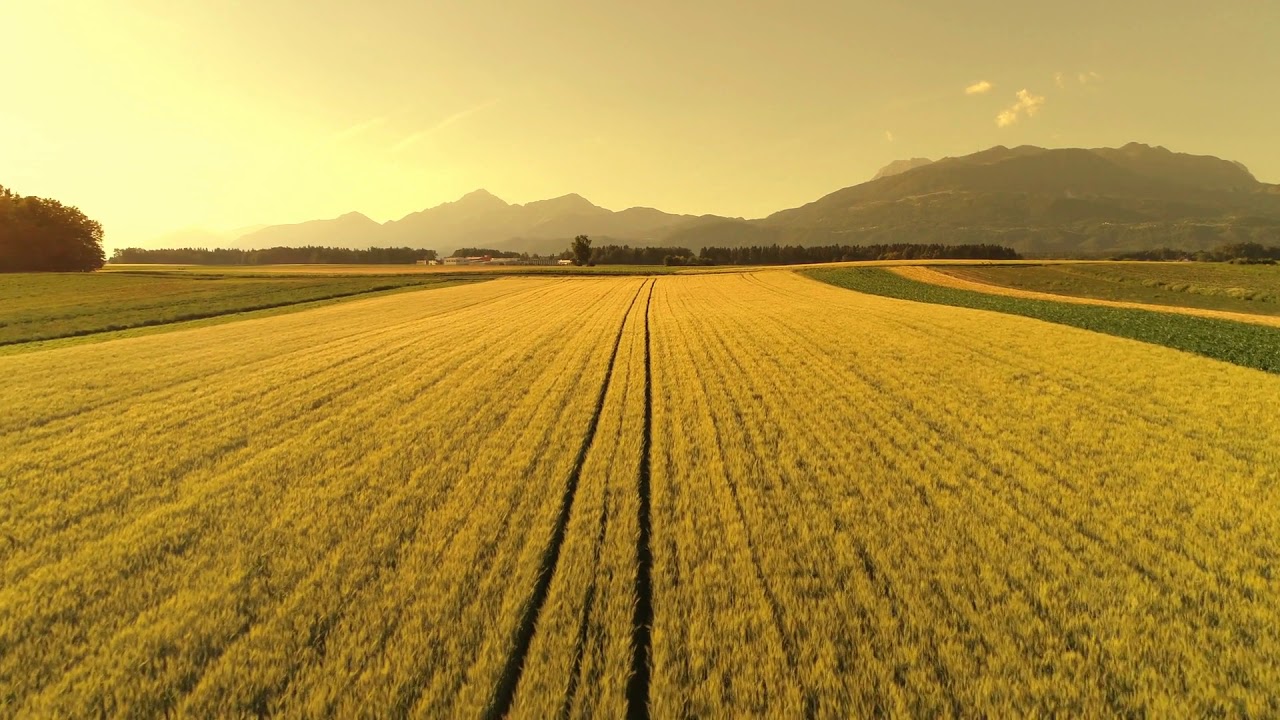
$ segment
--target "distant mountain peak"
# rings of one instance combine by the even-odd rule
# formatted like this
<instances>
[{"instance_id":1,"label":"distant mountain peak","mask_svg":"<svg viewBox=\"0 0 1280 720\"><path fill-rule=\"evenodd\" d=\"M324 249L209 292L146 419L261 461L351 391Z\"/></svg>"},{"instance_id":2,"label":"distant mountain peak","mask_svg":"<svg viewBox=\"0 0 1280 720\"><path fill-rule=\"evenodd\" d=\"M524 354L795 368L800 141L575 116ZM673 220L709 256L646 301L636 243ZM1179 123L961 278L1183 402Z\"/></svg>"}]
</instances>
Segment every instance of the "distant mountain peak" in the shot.
<instances>
[{"instance_id":1,"label":"distant mountain peak","mask_svg":"<svg viewBox=\"0 0 1280 720\"><path fill-rule=\"evenodd\" d=\"M433 247L445 254L463 246L542 253L561 253L576 234L589 234L598 244L673 245L690 247L786 244L862 244L880 242L999 242L1027 252L1096 253L1178 241L1197 246L1224 238L1263 237L1280 229L1280 185L1260 184L1242 164L1209 156L1187 154L1136 142L1113 148L992 147L960 157L899 159L886 166L870 181L837 191L805 205L757 220L670 214L648 207L633 207L617 212L598 206L576 193L519 204L508 203L484 189L380 225L356 211L334 219L268 227L236 239L239 248L310 245L347 247L388 246ZM191 234L173 242L214 245L216 236Z\"/></svg>"},{"instance_id":2,"label":"distant mountain peak","mask_svg":"<svg viewBox=\"0 0 1280 720\"><path fill-rule=\"evenodd\" d=\"M1132 155L1174 155L1175 153L1160 145L1151 145L1134 141L1132 141L1117 149L1120 151Z\"/></svg>"},{"instance_id":3,"label":"distant mountain peak","mask_svg":"<svg viewBox=\"0 0 1280 720\"><path fill-rule=\"evenodd\" d=\"M564 195L537 202L563 204L582 204L593 205L589 200L577 193L570 193Z\"/></svg>"},{"instance_id":4,"label":"distant mountain peak","mask_svg":"<svg viewBox=\"0 0 1280 720\"><path fill-rule=\"evenodd\" d=\"M900 174L907 171L930 164L934 161L927 158L919 157L918 158L902 159L896 160L883 167L873 176L872 181L877 180L882 178Z\"/></svg>"},{"instance_id":5,"label":"distant mountain peak","mask_svg":"<svg viewBox=\"0 0 1280 720\"><path fill-rule=\"evenodd\" d=\"M1117 149L1096 148L1089 151L1142 176L1156 178L1186 186L1212 190L1240 191L1257 189L1259 183L1242 163L1213 157L1176 152L1159 145L1154 146L1136 142L1130 142Z\"/></svg>"},{"instance_id":6,"label":"distant mountain peak","mask_svg":"<svg viewBox=\"0 0 1280 720\"><path fill-rule=\"evenodd\" d=\"M559 253L567 246L568 239L580 234L590 235L603 245L614 242L635 244L656 243L674 227L691 222L692 218L652 210L645 212L615 212L596 205L577 193L525 203L507 203L485 190L476 190L455 201L422 210L385 224L380 234L380 242L395 246L435 247L447 252L450 248L475 247L543 253Z\"/></svg>"},{"instance_id":7,"label":"distant mountain peak","mask_svg":"<svg viewBox=\"0 0 1280 720\"><path fill-rule=\"evenodd\" d=\"M1239 163L1214 157L1176 152L1163 147L1132 142L1117 148L1053 148L996 146L839 190L801 207L780 211L752 225L716 226L713 241L758 244L878 242L888 238L910 238L914 242L1001 242L1024 252L1081 254L1156 247L1156 243L1199 248L1232 239L1266 240L1280 229L1280 188L1260 183Z\"/></svg>"},{"instance_id":8,"label":"distant mountain peak","mask_svg":"<svg viewBox=\"0 0 1280 720\"><path fill-rule=\"evenodd\" d=\"M462 196L457 202L475 203L479 202L492 203L496 202L505 205L508 204L500 198L485 189L481 188L468 193Z\"/></svg>"},{"instance_id":9,"label":"distant mountain peak","mask_svg":"<svg viewBox=\"0 0 1280 720\"><path fill-rule=\"evenodd\" d=\"M592 211L603 210L576 192L545 200L529 202L524 206L528 209L546 210L550 209L559 212Z\"/></svg>"}]
</instances>

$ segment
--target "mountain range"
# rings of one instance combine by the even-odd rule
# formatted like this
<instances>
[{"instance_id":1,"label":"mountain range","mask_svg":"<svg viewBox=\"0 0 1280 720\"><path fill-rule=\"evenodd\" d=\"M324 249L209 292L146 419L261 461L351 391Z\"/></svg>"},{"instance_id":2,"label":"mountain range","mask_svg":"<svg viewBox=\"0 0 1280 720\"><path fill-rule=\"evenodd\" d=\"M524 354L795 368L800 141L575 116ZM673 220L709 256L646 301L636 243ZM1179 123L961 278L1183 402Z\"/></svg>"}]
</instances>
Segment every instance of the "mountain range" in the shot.
<instances>
[{"instance_id":1,"label":"mountain range","mask_svg":"<svg viewBox=\"0 0 1280 720\"><path fill-rule=\"evenodd\" d=\"M313 245L343 247L400 246L437 248L447 254L458 247L478 247L546 254L562 252L574 235L587 234L599 240L655 245L677 229L693 227L705 222L720 222L726 218L670 214L652 208L636 207L616 212L598 206L576 194L522 204L510 204L482 189L455 200L381 224L355 211L334 219L265 227L237 238L231 246L245 249Z\"/></svg>"},{"instance_id":2,"label":"mountain range","mask_svg":"<svg viewBox=\"0 0 1280 720\"><path fill-rule=\"evenodd\" d=\"M968 155L931 161L925 158L894 161L869 181L839 190L807 204L755 220L672 214L641 206L616 212L597 206L577 194L523 204L510 204L481 189L459 199L382 224L354 211L334 219L265 227L240 235L229 246L243 248L315 245L346 247L391 246L430 247L447 254L458 247L483 247L543 254L561 252L575 234L589 234L598 244L669 245L688 247L778 244L822 245L890 242L999 243L1033 255L1083 255L1168 246L1197 250L1229 241L1276 241L1280 236L1280 185L1261 184L1241 163L1133 143L1117 148L995 147Z\"/></svg>"}]
</instances>

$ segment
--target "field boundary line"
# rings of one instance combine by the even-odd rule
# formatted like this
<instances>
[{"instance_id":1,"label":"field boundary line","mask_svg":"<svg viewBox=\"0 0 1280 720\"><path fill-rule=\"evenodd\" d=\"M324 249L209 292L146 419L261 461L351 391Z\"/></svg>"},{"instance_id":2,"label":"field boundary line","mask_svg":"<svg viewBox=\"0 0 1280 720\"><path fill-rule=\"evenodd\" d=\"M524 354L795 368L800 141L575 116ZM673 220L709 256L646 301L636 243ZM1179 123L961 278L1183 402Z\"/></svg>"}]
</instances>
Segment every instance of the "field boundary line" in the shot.
<instances>
[{"instance_id":1,"label":"field boundary line","mask_svg":"<svg viewBox=\"0 0 1280 720\"><path fill-rule=\"evenodd\" d=\"M1028 299L1143 310L1226 320L1280 328L1280 316L1276 316L1175 305L1168 305L1104 299L1077 295L1069 295L1027 290L962 278L927 266L903 266L886 268L891 272L905 278L934 285L995 295Z\"/></svg>"},{"instance_id":2,"label":"field boundary line","mask_svg":"<svg viewBox=\"0 0 1280 720\"><path fill-rule=\"evenodd\" d=\"M892 298L898 300L1016 316L1162 347L1272 374L1280 373L1280 328L1257 323L1243 322L1180 313L1015 297L940 285L909 278L882 268L803 271L812 280L866 295Z\"/></svg>"},{"instance_id":3,"label":"field boundary line","mask_svg":"<svg viewBox=\"0 0 1280 720\"><path fill-rule=\"evenodd\" d=\"M243 321L281 316L348 302L419 291L463 286L484 281L465 279L466 280L415 284L337 294L300 301L258 305L214 313L200 313L171 320L157 321L150 320L127 326L79 331L50 337L25 340L0 341L0 356L9 356L103 342L214 326Z\"/></svg>"},{"instance_id":4,"label":"field boundary line","mask_svg":"<svg viewBox=\"0 0 1280 720\"><path fill-rule=\"evenodd\" d=\"M623 335L636 303L645 286L641 283L622 318L614 340L604 377L599 390L593 414L566 484L565 490L550 541L544 552L538 577L520 623L517 627L514 646L500 675L494 696L484 714L485 718L493 719L506 717L512 705L541 611L546 601L555 572L585 460L594 441Z\"/></svg>"}]
</instances>

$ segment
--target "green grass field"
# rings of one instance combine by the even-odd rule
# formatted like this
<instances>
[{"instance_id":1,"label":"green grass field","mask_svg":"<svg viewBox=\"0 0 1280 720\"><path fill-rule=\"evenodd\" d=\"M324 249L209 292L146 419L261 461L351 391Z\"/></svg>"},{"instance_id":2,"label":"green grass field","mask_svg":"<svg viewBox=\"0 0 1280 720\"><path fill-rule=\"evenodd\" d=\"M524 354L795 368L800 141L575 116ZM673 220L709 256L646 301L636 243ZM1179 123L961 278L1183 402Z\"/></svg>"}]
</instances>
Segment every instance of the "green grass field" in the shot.
<instances>
[{"instance_id":1,"label":"green grass field","mask_svg":"<svg viewBox=\"0 0 1280 720\"><path fill-rule=\"evenodd\" d=\"M63 274L17 274L0 276L0 346L174 323L410 287L426 287L485 279L452 275L425 275L342 277L330 276L254 277L211 273L206 267L205 274L182 272Z\"/></svg>"},{"instance_id":2,"label":"green grass field","mask_svg":"<svg viewBox=\"0 0 1280 720\"><path fill-rule=\"evenodd\" d=\"M1161 345L1271 372L1280 372L1280 330L1264 326L1186 315L1126 308L1063 303L982 293L917 282L878 268L845 268L806 271L811 277L831 284L866 293L916 301L1014 314Z\"/></svg>"},{"instance_id":3,"label":"green grass field","mask_svg":"<svg viewBox=\"0 0 1280 720\"><path fill-rule=\"evenodd\" d=\"M1023 290L1116 301L1135 302L1271 315L1280 315L1280 266L1252 265L1235 265L1223 263L1130 263L1126 262L1035 265L953 266L934 268L941 272L964 279Z\"/></svg>"}]
</instances>

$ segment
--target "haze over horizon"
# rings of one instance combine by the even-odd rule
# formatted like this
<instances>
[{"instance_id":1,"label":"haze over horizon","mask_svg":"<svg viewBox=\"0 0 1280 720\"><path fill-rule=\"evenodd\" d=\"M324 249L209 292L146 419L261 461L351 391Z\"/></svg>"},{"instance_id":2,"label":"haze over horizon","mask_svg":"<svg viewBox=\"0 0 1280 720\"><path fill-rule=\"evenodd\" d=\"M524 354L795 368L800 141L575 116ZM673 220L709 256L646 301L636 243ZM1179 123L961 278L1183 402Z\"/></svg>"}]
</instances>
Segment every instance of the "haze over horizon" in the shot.
<instances>
[{"instance_id":1,"label":"haze over horizon","mask_svg":"<svg viewBox=\"0 0 1280 720\"><path fill-rule=\"evenodd\" d=\"M1133 141L1241 161L1262 181L1280 182L1280 140L1274 131L1280 100L1255 79L1280 76L1279 4L1258 1L1037 4L920 2L913 7L821 2L799 9L764 2L648 3L642 8L579 2L439 3L430 8L405 0L367 2L169 3L152 0L54 0L8 8L0 33L0 62L11 69L0 119L0 183L21 193L58 198L104 223L108 248L136 244L183 227L218 229L336 217L355 210L384 222L482 188L517 204L576 192L611 210L644 205L675 213L760 217L863 181L894 159L961 155L995 145L1118 146Z\"/></svg>"}]
</instances>

